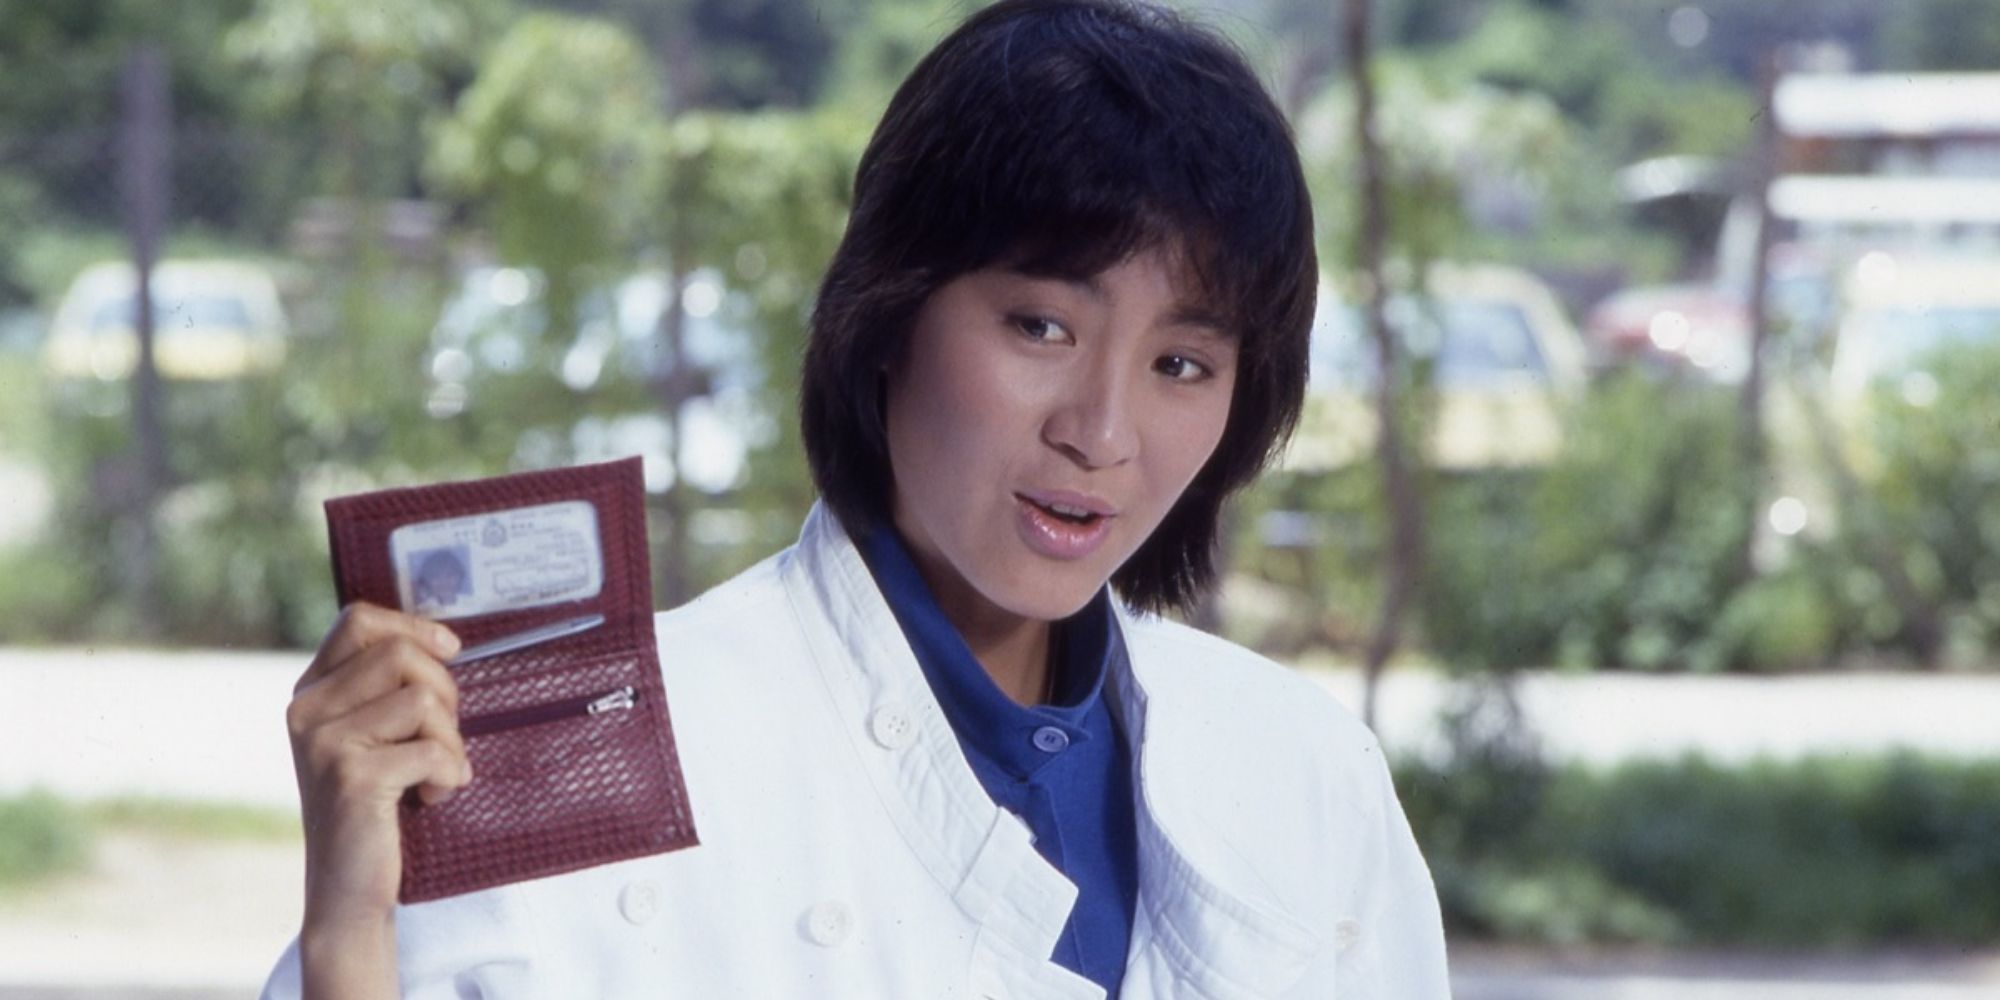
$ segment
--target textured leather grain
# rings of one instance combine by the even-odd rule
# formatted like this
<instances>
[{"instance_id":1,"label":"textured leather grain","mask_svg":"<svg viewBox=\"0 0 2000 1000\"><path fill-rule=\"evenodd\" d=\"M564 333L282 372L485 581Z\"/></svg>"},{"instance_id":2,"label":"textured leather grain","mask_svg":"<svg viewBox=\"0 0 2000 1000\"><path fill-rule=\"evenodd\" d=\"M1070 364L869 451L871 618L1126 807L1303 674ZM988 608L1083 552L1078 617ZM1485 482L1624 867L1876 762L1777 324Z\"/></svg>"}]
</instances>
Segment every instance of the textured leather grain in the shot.
<instances>
[{"instance_id":1,"label":"textured leather grain","mask_svg":"<svg viewBox=\"0 0 2000 1000\"><path fill-rule=\"evenodd\" d=\"M337 593L342 606L358 599L394 608L399 604L389 536L402 525L571 500L588 501L596 510L604 570L602 589L590 599L453 620L450 624L467 646L541 625L591 614L603 614L604 624L583 633L451 668L459 686L461 727L493 730L466 737L475 780L443 804L427 805L407 795L400 808L403 855L402 902L417 902L687 847L698 843L677 754L657 657L640 459L632 458L609 463L375 492L332 499L326 505ZM631 706L592 714L581 706L631 688Z\"/></svg>"}]
</instances>

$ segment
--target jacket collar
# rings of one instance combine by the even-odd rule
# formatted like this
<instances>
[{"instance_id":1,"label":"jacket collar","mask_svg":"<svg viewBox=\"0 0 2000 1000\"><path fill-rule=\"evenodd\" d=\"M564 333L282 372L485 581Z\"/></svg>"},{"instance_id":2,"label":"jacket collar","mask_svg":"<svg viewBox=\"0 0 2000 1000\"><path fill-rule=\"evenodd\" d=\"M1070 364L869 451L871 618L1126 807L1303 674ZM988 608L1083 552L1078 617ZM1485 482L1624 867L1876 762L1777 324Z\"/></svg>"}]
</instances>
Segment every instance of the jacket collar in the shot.
<instances>
[{"instance_id":1,"label":"jacket collar","mask_svg":"<svg viewBox=\"0 0 2000 1000\"><path fill-rule=\"evenodd\" d=\"M1179 981L1195 988L1200 996L1217 998L1262 997L1286 994L1328 946L1329 940L1292 915L1263 902L1269 896L1229 880L1219 867L1185 850L1175 828L1175 814L1160 807L1166 799L1197 806L1213 802L1227 790L1188 784L1178 775L1162 773L1156 746L1183 737L1185 713L1152 712L1151 697L1174 687L1171 676L1159 667L1169 652L1149 644L1148 617L1117 604L1120 628L1127 640L1126 670L1115 672L1106 684L1113 709L1136 745L1134 754L1140 800L1138 827L1141 856L1141 905L1154 937L1175 968ZM1224 706L1196 706L1196 711L1226 711ZM1161 705L1181 702L1168 695Z\"/></svg>"},{"instance_id":2,"label":"jacket collar","mask_svg":"<svg viewBox=\"0 0 2000 1000\"><path fill-rule=\"evenodd\" d=\"M1084 999L1101 995L1100 988L1049 960L1076 895L1074 886L1034 850L1026 825L994 804L977 781L895 618L855 545L831 511L815 503L796 546L781 562L786 588L881 806L940 886L983 926L977 951L1029 967L1037 996ZM1128 637L1129 657L1116 658L1105 691L1126 730L1136 741L1142 921L1196 996L1227 998L1283 993L1321 949L1314 934L1288 915L1272 910L1184 853L1156 804L1161 795L1196 797L1215 789L1178 789L1169 776L1155 773L1148 746L1175 737L1147 714L1154 686L1143 663L1150 651L1129 639L1144 622L1120 607L1120 626Z\"/></svg>"}]
</instances>

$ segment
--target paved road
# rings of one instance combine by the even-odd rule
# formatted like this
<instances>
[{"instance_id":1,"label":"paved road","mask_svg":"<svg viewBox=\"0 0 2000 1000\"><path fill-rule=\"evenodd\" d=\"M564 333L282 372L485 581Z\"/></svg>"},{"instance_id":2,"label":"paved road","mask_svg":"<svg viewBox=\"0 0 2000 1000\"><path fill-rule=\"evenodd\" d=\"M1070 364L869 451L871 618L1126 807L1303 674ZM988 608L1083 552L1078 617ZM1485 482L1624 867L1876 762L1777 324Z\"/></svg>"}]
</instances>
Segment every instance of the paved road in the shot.
<instances>
[{"instance_id":1,"label":"paved road","mask_svg":"<svg viewBox=\"0 0 2000 1000\"><path fill-rule=\"evenodd\" d=\"M40 784L79 798L138 793L294 808L295 787L281 718L292 684L309 655L302 652L166 652L123 650L41 650L0 647L0 795ZM1699 751L1721 759L1878 751L1898 746L1963 757L2000 756L2000 676L1851 674L1815 677L1774 678L1563 675L1531 677L1521 688L1523 711L1552 756L1598 762ZM1392 673L1382 692L1380 730L1391 749L1421 749L1437 744L1435 713L1454 698L1454 687L1432 673ZM1353 670L1315 666L1305 669L1347 705L1359 704L1360 680Z\"/></svg>"},{"instance_id":2,"label":"paved road","mask_svg":"<svg viewBox=\"0 0 2000 1000\"><path fill-rule=\"evenodd\" d=\"M281 713L306 653L0 649L0 795L39 785L77 798L141 794L296 808ZM250 995L297 918L301 877L297 847L285 844L181 844L115 839L101 846L97 872L63 888L0 907L0 1000L203 1000ZM1899 746L1964 757L2000 754L2000 678L1853 675L1787 679L1552 676L1530 679L1521 702L1552 755L1602 762L1699 750L1721 758L1873 751ZM1575 964L1538 956L1464 952L1453 958L1458 1000L1994 1000L2000 997L2000 958L1794 962L1688 956ZM1437 740L1431 717L1454 693L1434 675L1394 675L1383 692L1381 731L1391 747L1421 748ZM1310 667L1310 674L1350 706L1358 701L1359 681L1352 671Z\"/></svg>"}]
</instances>

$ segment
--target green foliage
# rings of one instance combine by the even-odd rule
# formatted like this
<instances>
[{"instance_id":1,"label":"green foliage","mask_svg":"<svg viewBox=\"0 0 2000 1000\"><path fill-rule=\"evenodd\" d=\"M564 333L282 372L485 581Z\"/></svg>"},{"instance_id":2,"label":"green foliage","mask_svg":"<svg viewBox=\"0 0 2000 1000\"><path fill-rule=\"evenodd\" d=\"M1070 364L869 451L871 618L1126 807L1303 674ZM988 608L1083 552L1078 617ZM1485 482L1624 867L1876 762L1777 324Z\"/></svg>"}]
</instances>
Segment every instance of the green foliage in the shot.
<instances>
[{"instance_id":1,"label":"green foliage","mask_svg":"<svg viewBox=\"0 0 2000 1000\"><path fill-rule=\"evenodd\" d=\"M1509 671L1534 667L1782 671L1820 667L1869 639L1863 627L1872 592L1853 583L1863 571L1852 555L1827 545L1799 545L1784 567L1746 577L1736 561L1745 525L1735 452L1734 396L1713 387L1630 378L1602 384L1565 416L1565 448L1547 467L1431 474L1424 489L1431 518L1419 632L1427 654L1455 672ZM1261 631L1257 644L1281 656L1309 646L1358 649L1375 607L1385 527L1374 465L1366 463L1323 475L1271 474L1247 497L1236 546L1239 566L1299 598L1298 621ZM1272 517L1310 535L1302 544L1267 546Z\"/></svg>"},{"instance_id":2,"label":"green foliage","mask_svg":"<svg viewBox=\"0 0 2000 1000\"><path fill-rule=\"evenodd\" d=\"M1568 125L1550 102L1536 95L1511 94L1409 61L1388 59L1378 71L1378 134L1383 147L1390 255L1418 267L1457 255L1481 220L1470 214L1473 201L1492 201L1534 207L1552 195L1552 183L1582 152ZM1295 123L1302 160L1313 195L1322 262L1334 270L1352 267L1361 217L1357 182L1359 163L1353 132L1353 94L1344 80L1328 88L1307 104Z\"/></svg>"},{"instance_id":3,"label":"green foliage","mask_svg":"<svg viewBox=\"0 0 2000 1000\"><path fill-rule=\"evenodd\" d=\"M750 455L748 475L728 502L748 528L715 567L716 579L791 541L816 492L810 483L796 419L798 378L813 295L845 225L852 168L867 134L866 119L833 106L815 113L683 114L671 124L667 141L669 182L660 213L666 241L693 266L715 267L752 305L748 331L757 338L759 359L766 376L757 393L767 435Z\"/></svg>"},{"instance_id":4,"label":"green foliage","mask_svg":"<svg viewBox=\"0 0 2000 1000\"><path fill-rule=\"evenodd\" d=\"M461 449L424 412L423 350L438 301L435 279L414 270L389 274L364 252L351 270L327 266L306 286L285 365L277 372L220 383L167 381L163 387L170 484L156 514L164 634L177 642L231 645L310 645L331 621L334 609L319 502L328 496L398 479L414 466L437 478L497 469ZM43 544L8 557L15 567L40 574L37 586L8 587L0 600L0 626L11 635L75 639L130 637L137 629L131 598L133 445L125 382L48 385L51 418L40 456L57 490L56 521Z\"/></svg>"},{"instance_id":5,"label":"green foliage","mask_svg":"<svg viewBox=\"0 0 2000 1000\"><path fill-rule=\"evenodd\" d=\"M0 895L87 868L95 840L106 831L133 832L156 836L209 840L284 840L299 837L298 819L289 812L235 805L141 797L130 797L74 802L41 789L0 799Z\"/></svg>"},{"instance_id":6,"label":"green foliage","mask_svg":"<svg viewBox=\"0 0 2000 1000\"><path fill-rule=\"evenodd\" d=\"M1314 647L1357 649L1364 640L1380 600L1381 565L1388 529L1379 474L1371 462L1320 474L1269 472L1234 503L1232 560L1237 567L1293 598L1261 624L1256 634L1238 633L1235 637L1280 658Z\"/></svg>"},{"instance_id":7,"label":"green foliage","mask_svg":"<svg viewBox=\"0 0 2000 1000\"><path fill-rule=\"evenodd\" d=\"M1421 631L1429 653L1456 670L1507 670L1558 663L1650 669L1715 664L1702 658L1709 626L1732 593L1733 554L1741 530L1733 451L1732 399L1697 386L1661 384L1634 379L1605 386L1567 415L1564 450L1549 468L1433 475L1426 489L1431 514ZM1282 553L1246 546L1247 563L1267 579L1306 592L1320 609L1345 608L1349 618L1374 604L1373 579L1383 537L1374 467L1365 465L1322 476L1276 476L1259 489L1258 505L1308 513L1323 533L1313 545ZM1364 619L1320 630L1321 640L1351 643Z\"/></svg>"},{"instance_id":8,"label":"green foliage","mask_svg":"<svg viewBox=\"0 0 2000 1000\"><path fill-rule=\"evenodd\" d=\"M1670 153L1726 156L1741 150L1753 135L1755 100L1748 82L1713 72L1691 76L1648 56L1628 27L1600 10L1565 11L1521 3L1494 4L1478 27L1454 45L1439 50L1436 59L1477 80L1512 91L1542 95L1555 103L1569 120L1594 139L1597 153L1613 165ZM1563 58L1548 57L1559 50Z\"/></svg>"},{"instance_id":9,"label":"green foliage","mask_svg":"<svg viewBox=\"0 0 2000 1000\"><path fill-rule=\"evenodd\" d=\"M745 109L768 105L797 107L817 97L835 49L835 26L868 19L863 7L821 0L690 0L692 33L705 40L701 54L709 106Z\"/></svg>"},{"instance_id":10,"label":"green foliage","mask_svg":"<svg viewBox=\"0 0 2000 1000\"><path fill-rule=\"evenodd\" d=\"M616 24L549 14L533 14L514 23L482 63L478 76L438 133L432 156L432 174L450 190L480 198L504 260L538 268L549 281L550 316L560 331L574 328L576 305L593 269L631 255L646 234L635 229L657 180L663 104L651 63L638 41Z\"/></svg>"},{"instance_id":11,"label":"green foliage","mask_svg":"<svg viewBox=\"0 0 2000 1000\"><path fill-rule=\"evenodd\" d=\"M1883 42L1885 67L1896 69L1991 71L2000 65L2000 17L1996 17L1990 0L1914 0L1895 5L1900 15L1891 22Z\"/></svg>"},{"instance_id":12,"label":"green foliage","mask_svg":"<svg viewBox=\"0 0 2000 1000\"><path fill-rule=\"evenodd\" d=\"M228 63L249 75L249 101L266 119L302 121L320 130L331 140L322 164L324 189L342 195L397 193L415 176L425 120L444 102L455 82L468 75L487 38L507 11L504 0L410 0L392 5L347 3L342 0L257 0L255 9L228 31L222 49Z\"/></svg>"},{"instance_id":13,"label":"green foliage","mask_svg":"<svg viewBox=\"0 0 2000 1000\"><path fill-rule=\"evenodd\" d=\"M28 133L110 122L115 118L123 63L133 44L142 41L160 46L168 58L177 105L192 117L205 118L232 110L242 82L216 56L216 41L249 8L252 0L210 0L197 4L165 5L144 0L94 0L90 2L48 3L37 0L0 0L0 67L4 67L5 86L0 86L0 135L10 132Z\"/></svg>"},{"instance_id":14,"label":"green foliage","mask_svg":"<svg viewBox=\"0 0 2000 1000\"><path fill-rule=\"evenodd\" d=\"M1897 553L1925 602L1938 609L1948 629L1946 657L1959 664L1986 662L2000 645L2000 406L1991 389L2000 374L2000 345L1957 343L1915 363L1912 378L1932 380L1936 397L1913 406L1892 379L1870 397L1861 446L1873 459L1866 470L1865 510L1842 519L1847 544L1856 550L1867 543L1864 534L1875 533ZM1873 574L1866 560L1856 559L1859 574ZM1880 585L1863 583L1863 590L1880 590Z\"/></svg>"},{"instance_id":15,"label":"green foliage","mask_svg":"<svg viewBox=\"0 0 2000 1000\"><path fill-rule=\"evenodd\" d=\"M1990 835L2000 820L2000 765L1894 756L1870 759L1832 758L1726 767L1696 758L1627 764L1607 771L1466 759L1446 767L1406 763L1397 774L1403 801L1438 879L1449 923L1462 932L1510 940L1563 943L1632 941L1816 948L1975 944L2000 933L2000 843Z\"/></svg>"},{"instance_id":16,"label":"green foliage","mask_svg":"<svg viewBox=\"0 0 2000 1000\"><path fill-rule=\"evenodd\" d=\"M1846 607L1837 585L1840 574L1849 568L1816 552L1801 552L1796 560L1785 568L1758 578L1729 595L1697 656L1701 666L1730 665L1751 670L1788 671L1826 667L1833 655L1851 641L1850 628L1844 623Z\"/></svg>"},{"instance_id":17,"label":"green foliage","mask_svg":"<svg viewBox=\"0 0 2000 1000\"><path fill-rule=\"evenodd\" d=\"M31 229L43 212L41 191L29 178L0 170L0 231L21 232ZM21 250L16 241L0 242L0 310L30 305L33 301L33 290L22 271Z\"/></svg>"},{"instance_id":18,"label":"green foliage","mask_svg":"<svg viewBox=\"0 0 2000 1000\"><path fill-rule=\"evenodd\" d=\"M1534 493L1533 517L1541 553L1524 585L1546 584L1554 597L1547 621L1559 660L1573 664L1615 664L1650 669L1689 664L1692 649L1736 583L1734 559L1743 533L1740 470L1736 463L1734 397L1696 385L1660 384L1633 378L1605 387L1571 418L1563 453Z\"/></svg>"},{"instance_id":19,"label":"green foliage","mask_svg":"<svg viewBox=\"0 0 2000 1000\"><path fill-rule=\"evenodd\" d=\"M879 114L896 87L924 55L962 18L970 6L960 0L870 0L859 4L853 29L845 34L833 58L827 92L827 104L852 108L864 116Z\"/></svg>"},{"instance_id":20,"label":"green foliage","mask_svg":"<svg viewBox=\"0 0 2000 1000\"><path fill-rule=\"evenodd\" d=\"M78 869L88 861L90 847L90 831L84 817L72 806L46 792L32 791L24 795L0 799L0 888L16 886Z\"/></svg>"}]
</instances>

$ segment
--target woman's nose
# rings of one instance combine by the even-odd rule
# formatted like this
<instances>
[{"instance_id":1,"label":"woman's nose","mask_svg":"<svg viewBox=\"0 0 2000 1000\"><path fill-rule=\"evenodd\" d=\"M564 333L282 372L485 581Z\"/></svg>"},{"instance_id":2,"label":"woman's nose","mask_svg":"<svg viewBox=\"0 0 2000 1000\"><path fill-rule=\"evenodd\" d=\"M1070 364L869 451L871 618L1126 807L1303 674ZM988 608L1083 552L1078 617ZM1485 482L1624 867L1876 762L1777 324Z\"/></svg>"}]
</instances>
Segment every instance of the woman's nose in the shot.
<instances>
[{"instance_id":1,"label":"woman's nose","mask_svg":"<svg viewBox=\"0 0 2000 1000\"><path fill-rule=\"evenodd\" d=\"M1099 371L1065 381L1042 428L1044 440L1084 468L1093 469L1115 466L1131 459L1138 451L1139 429L1130 380L1117 373Z\"/></svg>"}]
</instances>

